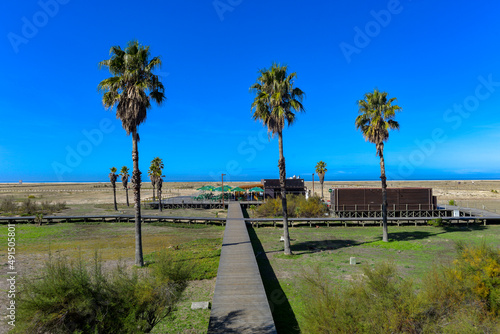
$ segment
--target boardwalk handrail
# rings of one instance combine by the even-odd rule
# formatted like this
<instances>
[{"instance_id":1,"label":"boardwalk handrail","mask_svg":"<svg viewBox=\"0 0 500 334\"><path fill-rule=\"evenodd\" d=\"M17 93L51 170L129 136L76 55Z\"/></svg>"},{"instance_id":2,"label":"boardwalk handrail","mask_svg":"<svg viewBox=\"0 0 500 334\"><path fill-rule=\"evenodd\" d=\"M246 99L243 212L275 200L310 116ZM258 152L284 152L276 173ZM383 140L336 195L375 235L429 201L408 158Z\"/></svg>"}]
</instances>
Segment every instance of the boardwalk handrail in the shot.
<instances>
[{"instance_id":1,"label":"boardwalk handrail","mask_svg":"<svg viewBox=\"0 0 500 334\"><path fill-rule=\"evenodd\" d=\"M42 217L42 222L47 222L63 220L94 220L98 219L105 220L107 219L121 221L135 221L135 215L85 215L65 216L51 215ZM495 216L472 216L450 217L388 217L387 221L426 221L436 219L440 219L450 221L480 221L491 220L500 221L500 215ZM224 224L227 218L209 217L175 216L152 215L142 215L143 221L160 220L214 222ZM326 217L324 218L287 218L291 222L350 222L357 221L361 222L366 221L382 221L382 217ZM19 221L34 221L38 218L35 216L0 216L0 224L3 223ZM280 216L275 218L243 218L245 222L250 223L278 222L283 220Z\"/></svg>"}]
</instances>

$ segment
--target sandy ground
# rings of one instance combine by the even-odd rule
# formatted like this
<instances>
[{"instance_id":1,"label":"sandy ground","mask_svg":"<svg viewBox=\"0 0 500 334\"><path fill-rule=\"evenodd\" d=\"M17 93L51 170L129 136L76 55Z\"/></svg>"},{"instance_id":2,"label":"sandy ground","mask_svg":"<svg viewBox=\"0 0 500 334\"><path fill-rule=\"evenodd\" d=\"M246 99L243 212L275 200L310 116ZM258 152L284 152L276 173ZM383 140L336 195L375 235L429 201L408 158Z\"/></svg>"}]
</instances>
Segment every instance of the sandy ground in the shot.
<instances>
[{"instance_id":1,"label":"sandy ground","mask_svg":"<svg viewBox=\"0 0 500 334\"><path fill-rule=\"evenodd\" d=\"M0 184L0 200L5 197L12 196L17 200L21 200L31 195L38 201L64 201L68 204L99 204L112 203L112 186L108 183L25 183L21 184ZM426 187L433 189L433 194L438 197L438 202L444 203L450 200L465 201L485 200L490 201L500 201L500 194L492 191L500 191L500 181L458 181L388 181L388 187ZM195 189L205 185L221 186L220 182L165 182L163 188L163 197L184 196L190 196L201 193ZM380 181L325 181L323 186L324 196L328 198L328 189L334 187L380 187ZM152 188L150 183L143 183L141 194L142 199L152 198ZM121 183L117 183L117 202L126 203L126 193ZM258 180L254 182L234 182L224 183L232 186L237 186L260 183ZM317 180L314 184L314 192L321 196L321 185ZM313 187L312 182L305 182L307 188L312 191ZM133 192L130 188L128 198L132 201Z\"/></svg>"}]
</instances>

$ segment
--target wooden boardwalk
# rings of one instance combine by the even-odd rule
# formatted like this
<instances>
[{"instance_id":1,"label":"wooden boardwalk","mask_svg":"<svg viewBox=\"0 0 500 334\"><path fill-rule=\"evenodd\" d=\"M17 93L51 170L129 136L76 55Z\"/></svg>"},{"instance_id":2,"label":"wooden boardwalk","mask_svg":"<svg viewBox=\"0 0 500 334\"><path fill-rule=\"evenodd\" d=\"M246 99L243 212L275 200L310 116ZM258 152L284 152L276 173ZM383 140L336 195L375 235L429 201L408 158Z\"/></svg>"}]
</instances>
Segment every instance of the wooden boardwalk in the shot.
<instances>
[{"instance_id":1,"label":"wooden boardwalk","mask_svg":"<svg viewBox=\"0 0 500 334\"><path fill-rule=\"evenodd\" d=\"M236 202L231 202L229 207L221 254L213 299L209 325L208 334L226 333L276 334L276 330L269 305L242 212L240 204Z\"/></svg>"}]
</instances>

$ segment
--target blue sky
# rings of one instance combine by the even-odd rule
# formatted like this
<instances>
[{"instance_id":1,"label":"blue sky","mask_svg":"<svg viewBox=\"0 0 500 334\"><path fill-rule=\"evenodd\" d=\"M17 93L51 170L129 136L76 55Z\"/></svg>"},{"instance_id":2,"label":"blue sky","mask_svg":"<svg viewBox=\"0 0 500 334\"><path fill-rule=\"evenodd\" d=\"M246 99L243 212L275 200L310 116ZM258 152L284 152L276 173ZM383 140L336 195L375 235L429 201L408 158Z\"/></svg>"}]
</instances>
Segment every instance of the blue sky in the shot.
<instances>
[{"instance_id":1,"label":"blue sky","mask_svg":"<svg viewBox=\"0 0 500 334\"><path fill-rule=\"evenodd\" d=\"M385 148L386 166L389 179L467 179L498 178L500 170L498 107L500 103L500 24L498 17L500 3L493 1L456 1L452 4L419 0L334 2L328 1L268 1L254 0L128 1L29 0L1 3L1 55L0 108L2 115L0 138L0 181L106 181L110 166L131 166L131 141L112 112L104 110L96 86L110 73L98 69L97 62L108 58L111 45L125 46L133 38L150 47L151 53L162 57L163 67L158 73L165 84L167 100L162 106L151 109L146 122L140 126L140 166L145 180L150 161L157 155L164 160L166 180L219 180L222 172L231 180L258 180L264 177L278 177L278 139L269 141L262 125L252 120L250 107L253 97L248 88L256 81L258 70L277 62L288 65L290 71L297 72L296 85L306 93L305 114L298 115L296 123L284 131L284 145L288 176L298 175L310 178L319 159L328 163L327 180L377 179L381 173L374 145L366 142L353 125L358 110L355 102L375 88L388 92L404 110L397 115L401 130L391 133Z\"/></svg>"}]
</instances>

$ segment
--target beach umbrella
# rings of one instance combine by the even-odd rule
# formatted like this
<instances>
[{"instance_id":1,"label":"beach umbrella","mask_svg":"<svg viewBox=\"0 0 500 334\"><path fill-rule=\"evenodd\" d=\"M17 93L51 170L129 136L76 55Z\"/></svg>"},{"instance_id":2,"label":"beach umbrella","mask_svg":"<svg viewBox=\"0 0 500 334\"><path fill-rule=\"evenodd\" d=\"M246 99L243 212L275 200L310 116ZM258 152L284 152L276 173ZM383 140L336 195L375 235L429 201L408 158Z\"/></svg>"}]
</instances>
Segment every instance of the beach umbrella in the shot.
<instances>
[{"instance_id":1,"label":"beach umbrella","mask_svg":"<svg viewBox=\"0 0 500 334\"><path fill-rule=\"evenodd\" d=\"M236 187L232 189L232 192L245 192L246 190L242 188L238 187Z\"/></svg>"},{"instance_id":2,"label":"beach umbrella","mask_svg":"<svg viewBox=\"0 0 500 334\"><path fill-rule=\"evenodd\" d=\"M265 191L263 189L258 187L255 187L248 190L251 192L261 192Z\"/></svg>"},{"instance_id":3,"label":"beach umbrella","mask_svg":"<svg viewBox=\"0 0 500 334\"><path fill-rule=\"evenodd\" d=\"M198 190L207 191L213 191L214 189L214 187L209 185L205 185L207 186L204 186L200 188L196 189Z\"/></svg>"},{"instance_id":4,"label":"beach umbrella","mask_svg":"<svg viewBox=\"0 0 500 334\"><path fill-rule=\"evenodd\" d=\"M218 192L227 191L231 191L231 187L227 185L226 186L225 184L224 189L223 191L222 187L218 187L213 190L215 191L220 191Z\"/></svg>"}]
</instances>

